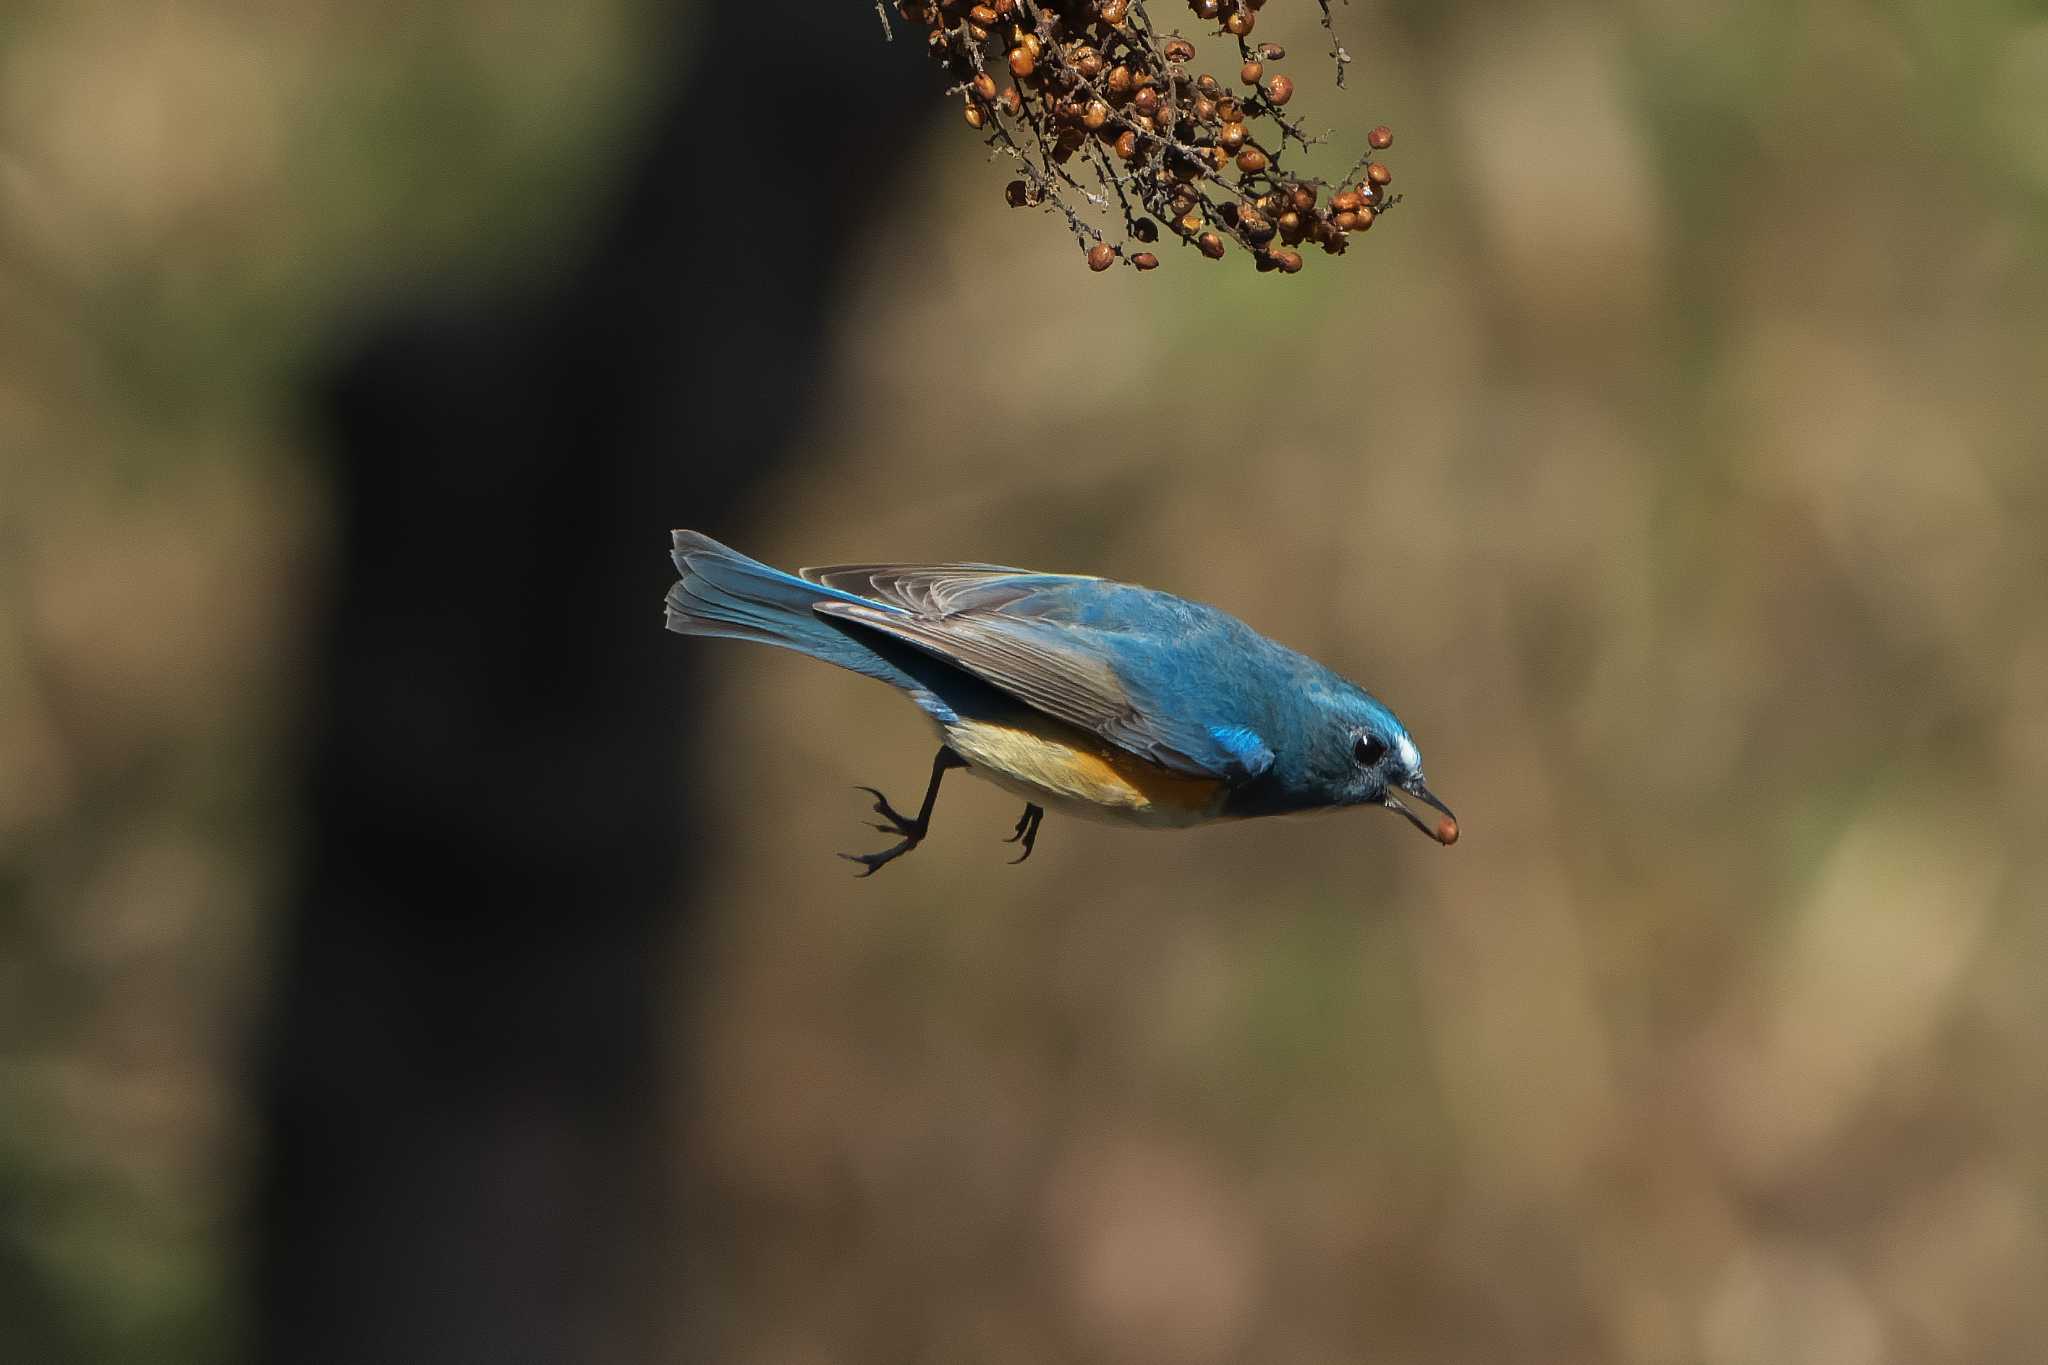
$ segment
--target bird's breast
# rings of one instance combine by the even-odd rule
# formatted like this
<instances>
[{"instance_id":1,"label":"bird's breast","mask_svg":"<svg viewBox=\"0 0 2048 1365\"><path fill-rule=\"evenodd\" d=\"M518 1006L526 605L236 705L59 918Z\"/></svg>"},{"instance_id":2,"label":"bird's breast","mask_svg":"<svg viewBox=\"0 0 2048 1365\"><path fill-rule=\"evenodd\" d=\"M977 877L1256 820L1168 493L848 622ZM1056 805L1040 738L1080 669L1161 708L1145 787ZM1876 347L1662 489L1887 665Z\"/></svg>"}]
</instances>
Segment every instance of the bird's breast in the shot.
<instances>
[{"instance_id":1,"label":"bird's breast","mask_svg":"<svg viewBox=\"0 0 2048 1365\"><path fill-rule=\"evenodd\" d=\"M942 728L948 745L981 777L1030 801L1085 818L1158 827L1182 827L1204 822L1219 815L1224 792L1221 781L1181 774L1119 749L1083 731L1047 720L1042 728L963 718Z\"/></svg>"}]
</instances>

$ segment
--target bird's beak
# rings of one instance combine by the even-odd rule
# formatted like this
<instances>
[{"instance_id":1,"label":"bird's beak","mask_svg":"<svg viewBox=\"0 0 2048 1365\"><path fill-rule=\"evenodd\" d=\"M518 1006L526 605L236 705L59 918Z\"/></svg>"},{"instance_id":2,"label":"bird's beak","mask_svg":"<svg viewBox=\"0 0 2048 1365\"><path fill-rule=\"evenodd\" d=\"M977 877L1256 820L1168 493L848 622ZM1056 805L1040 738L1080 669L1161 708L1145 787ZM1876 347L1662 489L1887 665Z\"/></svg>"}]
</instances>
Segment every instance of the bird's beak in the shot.
<instances>
[{"instance_id":1,"label":"bird's beak","mask_svg":"<svg viewBox=\"0 0 2048 1365\"><path fill-rule=\"evenodd\" d=\"M1440 812L1442 817L1432 824L1396 796L1394 788L1389 790L1382 796L1382 804L1402 815L1419 829L1445 846L1455 843L1459 835L1459 827L1455 816L1445 804L1427 789L1420 779L1398 785L1399 792Z\"/></svg>"}]
</instances>

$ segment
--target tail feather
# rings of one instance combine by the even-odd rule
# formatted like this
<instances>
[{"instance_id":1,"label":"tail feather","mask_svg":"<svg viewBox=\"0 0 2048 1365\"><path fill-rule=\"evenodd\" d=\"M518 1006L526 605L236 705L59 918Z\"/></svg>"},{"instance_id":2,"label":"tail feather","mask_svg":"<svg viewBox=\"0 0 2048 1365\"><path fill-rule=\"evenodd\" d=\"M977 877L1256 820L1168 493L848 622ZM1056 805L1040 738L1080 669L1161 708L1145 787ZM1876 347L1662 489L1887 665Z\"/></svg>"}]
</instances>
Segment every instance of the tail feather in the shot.
<instances>
[{"instance_id":1,"label":"tail feather","mask_svg":"<svg viewBox=\"0 0 2048 1365\"><path fill-rule=\"evenodd\" d=\"M886 606L844 591L809 582L753 560L695 531L674 531L672 557L681 579L666 594L666 626L677 633L749 640L785 648L909 689L918 685L903 669L846 627L817 614L812 607L823 600L862 603L889 611Z\"/></svg>"}]
</instances>

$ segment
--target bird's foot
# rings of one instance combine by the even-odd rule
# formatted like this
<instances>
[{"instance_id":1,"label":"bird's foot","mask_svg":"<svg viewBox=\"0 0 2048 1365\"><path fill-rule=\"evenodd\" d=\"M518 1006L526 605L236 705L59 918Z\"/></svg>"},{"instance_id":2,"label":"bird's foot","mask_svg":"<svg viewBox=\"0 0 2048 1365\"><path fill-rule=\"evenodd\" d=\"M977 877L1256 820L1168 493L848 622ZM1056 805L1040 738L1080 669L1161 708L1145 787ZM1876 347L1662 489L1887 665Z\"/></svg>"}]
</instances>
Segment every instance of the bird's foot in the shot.
<instances>
[{"instance_id":1,"label":"bird's foot","mask_svg":"<svg viewBox=\"0 0 2048 1365\"><path fill-rule=\"evenodd\" d=\"M894 833L902 836L900 842L884 850L867 854L840 853L842 858L861 864L864 870L855 875L869 877L883 866L916 847L928 831L928 819L913 820L894 809L884 794L875 788L863 786L856 789L870 793L876 798L873 808L887 823L869 822L872 828L884 833Z\"/></svg>"},{"instance_id":2,"label":"bird's foot","mask_svg":"<svg viewBox=\"0 0 2048 1365\"><path fill-rule=\"evenodd\" d=\"M855 875L864 878L872 875L883 866L906 853L917 846L920 840L907 837L890 848L875 853L863 854L841 853L842 858L861 864L864 869Z\"/></svg>"},{"instance_id":3,"label":"bird's foot","mask_svg":"<svg viewBox=\"0 0 2048 1365\"><path fill-rule=\"evenodd\" d=\"M1012 835L1005 838L1004 842L1021 843L1022 851L1017 858L1010 860L1013 865L1023 862L1030 857L1034 847L1037 833L1044 814L1043 809L1035 804L1028 804L1019 819Z\"/></svg>"},{"instance_id":4,"label":"bird's foot","mask_svg":"<svg viewBox=\"0 0 2048 1365\"><path fill-rule=\"evenodd\" d=\"M862 865L861 877L871 876L876 870L911 850L925 837L944 773L951 768L967 766L951 748L941 747L934 758L929 781L918 816L912 819L895 810L880 791L871 787L858 787L876 797L873 810L889 823L872 825L878 831L902 835L901 842L889 848L872 854L840 854L844 858Z\"/></svg>"},{"instance_id":5,"label":"bird's foot","mask_svg":"<svg viewBox=\"0 0 2048 1365\"><path fill-rule=\"evenodd\" d=\"M873 807L875 813L881 815L887 823L869 822L871 827L881 832L898 834L914 841L923 837L927 832L927 823L923 820L915 820L902 814L894 808L883 793L873 787L861 786L855 789L867 792L876 798Z\"/></svg>"}]
</instances>

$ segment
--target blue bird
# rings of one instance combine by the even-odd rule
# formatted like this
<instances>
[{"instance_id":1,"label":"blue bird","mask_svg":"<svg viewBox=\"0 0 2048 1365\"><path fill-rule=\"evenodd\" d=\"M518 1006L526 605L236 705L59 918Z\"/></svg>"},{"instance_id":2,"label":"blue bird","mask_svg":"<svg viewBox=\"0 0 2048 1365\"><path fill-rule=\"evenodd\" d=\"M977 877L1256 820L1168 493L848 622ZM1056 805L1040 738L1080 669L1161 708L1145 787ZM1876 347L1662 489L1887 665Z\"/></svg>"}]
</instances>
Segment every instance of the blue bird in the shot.
<instances>
[{"instance_id":1,"label":"blue bird","mask_svg":"<svg viewBox=\"0 0 2048 1365\"><path fill-rule=\"evenodd\" d=\"M918 815L907 818L873 787L879 829L901 841L875 854L842 854L871 874L924 839L944 772L961 767L1023 798L1027 804L1011 837L1029 858L1046 807L1094 819L1160 828L1363 804L1385 805L1446 846L1459 837L1455 816L1424 784L1421 754L1394 712L1361 688L1218 609L1151 589L1102 579L972 563L838 565L785 574L693 531L677 530L671 556L682 579L666 594L666 627L681 634L736 638L781 646L902 689L935 724L942 740ZM1440 813L1432 825L1409 800Z\"/></svg>"}]
</instances>

